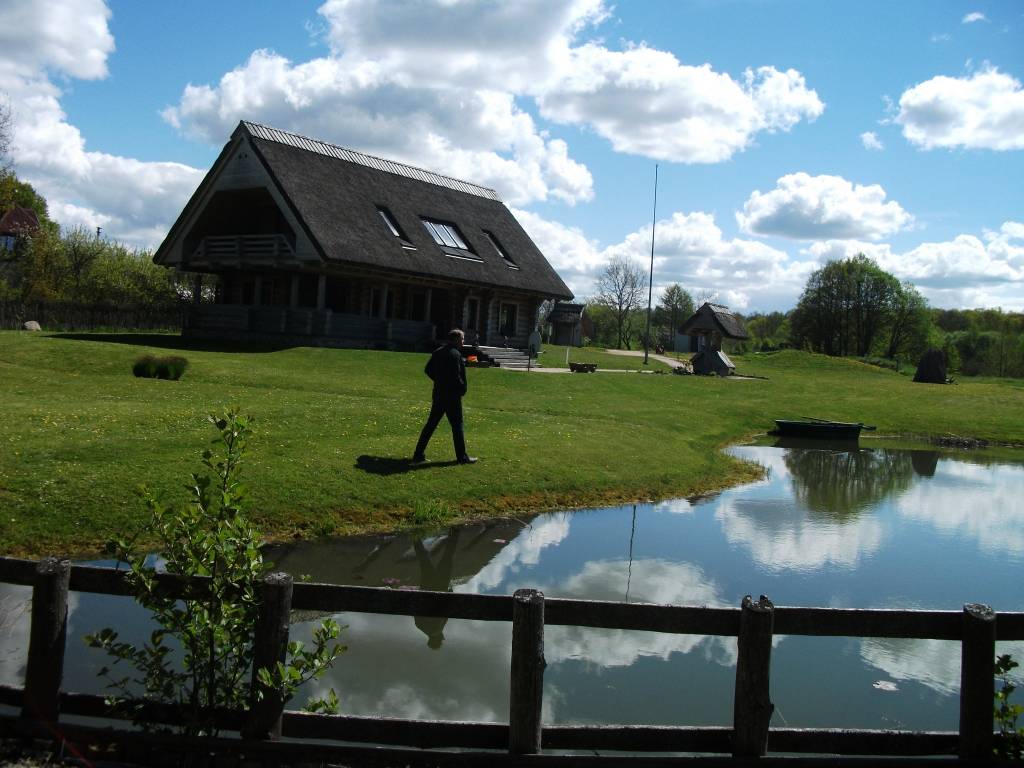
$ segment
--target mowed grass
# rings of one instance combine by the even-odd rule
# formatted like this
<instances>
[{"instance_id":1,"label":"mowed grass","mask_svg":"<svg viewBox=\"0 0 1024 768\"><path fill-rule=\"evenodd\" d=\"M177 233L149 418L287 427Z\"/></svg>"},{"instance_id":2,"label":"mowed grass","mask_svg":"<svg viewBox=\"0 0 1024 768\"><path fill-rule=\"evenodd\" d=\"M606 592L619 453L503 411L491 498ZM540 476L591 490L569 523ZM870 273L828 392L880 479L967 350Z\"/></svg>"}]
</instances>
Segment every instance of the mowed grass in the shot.
<instances>
[{"instance_id":1,"label":"mowed grass","mask_svg":"<svg viewBox=\"0 0 1024 768\"><path fill-rule=\"evenodd\" d=\"M598 370L630 370L637 371L644 370L670 372L670 367L657 360L649 358L648 366L644 366L642 356L638 356L615 354L604 349L591 347L577 348L568 348L568 362L597 364ZM544 367L559 368L569 368L566 359L567 348L562 345L554 345L544 344L536 364Z\"/></svg>"},{"instance_id":2,"label":"mowed grass","mask_svg":"<svg viewBox=\"0 0 1024 768\"><path fill-rule=\"evenodd\" d=\"M721 453L721 447L772 428L772 419L805 415L878 424L880 434L915 436L954 434L1020 446L1024 437L1024 392L1016 381L963 382L956 386L917 385L905 376L863 364L794 352L736 358L739 371L767 378L744 380L640 374L576 375L471 369L466 411L468 446L482 460L474 466L453 465L450 431L442 421L427 454L436 464L413 470L406 463L427 412L430 384L422 372L426 355L312 348L235 351L200 350L173 336L83 335L75 338L3 331L0 335L0 552L7 554L83 554L97 551L111 536L132 536L144 525L145 510L134 489L143 482L167 501L187 499L186 482L213 435L204 415L234 405L257 420L246 470L253 513L264 534L277 538L391 529L421 521L424 509L447 511L452 519L702 493L753 478L759 470ZM131 362L142 353L182 353L192 365L178 382L133 378Z\"/></svg>"}]
</instances>

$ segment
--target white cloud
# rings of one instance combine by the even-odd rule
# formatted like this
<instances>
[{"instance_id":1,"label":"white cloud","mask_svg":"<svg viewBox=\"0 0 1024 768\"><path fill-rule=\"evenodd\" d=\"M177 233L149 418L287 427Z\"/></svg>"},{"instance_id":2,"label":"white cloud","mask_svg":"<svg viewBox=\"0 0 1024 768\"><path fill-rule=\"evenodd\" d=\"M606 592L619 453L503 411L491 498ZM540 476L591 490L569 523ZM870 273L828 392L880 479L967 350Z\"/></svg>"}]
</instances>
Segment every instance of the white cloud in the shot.
<instances>
[{"instance_id":1,"label":"white cloud","mask_svg":"<svg viewBox=\"0 0 1024 768\"><path fill-rule=\"evenodd\" d=\"M948 33L937 33L932 35L931 42L936 43L943 43L948 42L952 39L952 35Z\"/></svg>"},{"instance_id":2,"label":"white cloud","mask_svg":"<svg viewBox=\"0 0 1024 768\"><path fill-rule=\"evenodd\" d=\"M914 86L903 93L899 100L900 111L894 121L902 126L904 138L925 150L939 147L952 148L1005 150L1024 149L1024 90L1019 80L993 67L988 67L969 76L958 78L938 76Z\"/></svg>"},{"instance_id":3,"label":"white cloud","mask_svg":"<svg viewBox=\"0 0 1024 768\"><path fill-rule=\"evenodd\" d=\"M869 132L860 133L860 138L865 149L876 151L880 151L884 149L884 145L875 132Z\"/></svg>"},{"instance_id":4,"label":"white cloud","mask_svg":"<svg viewBox=\"0 0 1024 768\"><path fill-rule=\"evenodd\" d=\"M815 119L825 107L799 72L766 66L746 71L738 81L707 66L682 66L672 54L640 45L616 52L594 41L578 43L578 36L610 13L600 0L534 0L503 4L469 0L414 3L329 0L319 9L327 24L329 55L297 64L269 51L256 51L245 64L224 75L217 85L189 85L178 104L164 112L167 120L189 134L218 144L240 118L254 119L491 184L514 205L553 198L572 203L593 195L590 171L569 157L567 146L538 128L519 100L534 99L545 119L593 128L618 150L685 162L718 162L749 146L759 131L787 131L802 119Z\"/></svg>"},{"instance_id":5,"label":"white cloud","mask_svg":"<svg viewBox=\"0 0 1024 768\"><path fill-rule=\"evenodd\" d=\"M799 292L814 264L790 260L786 253L756 241L725 238L711 214L703 212L675 212L669 217L658 221L656 229L654 278L656 291L678 281L693 295L718 291L720 300L737 309L747 308L755 296L762 302L790 302ZM645 272L649 269L651 228L649 223L626 235L622 241L602 248L579 230L550 221L526 211L514 210L515 214L529 234L577 296L584 297L592 293L595 279L614 256L624 256L638 263Z\"/></svg>"},{"instance_id":6,"label":"white cloud","mask_svg":"<svg viewBox=\"0 0 1024 768\"><path fill-rule=\"evenodd\" d=\"M1017 222L1005 222L998 231L985 231L981 235L961 234L948 241L923 243L905 252L895 253L889 244L858 241L824 241L811 244L805 251L821 262L848 257L861 252L877 262L882 268L902 279L912 281L933 305L941 307L1000 307L1015 311L1024 310L1024 224Z\"/></svg>"},{"instance_id":7,"label":"white cloud","mask_svg":"<svg viewBox=\"0 0 1024 768\"><path fill-rule=\"evenodd\" d=\"M989 21L983 12L972 12L965 15L962 19L962 24L969 24L982 21Z\"/></svg>"},{"instance_id":8,"label":"white cloud","mask_svg":"<svg viewBox=\"0 0 1024 768\"><path fill-rule=\"evenodd\" d=\"M60 103L62 93L52 77L92 79L107 77L107 59L115 47L107 25L111 11L99 0L57 0L43 5L26 0L17 0L0 8L0 77L12 105L14 121L12 152L18 173L47 198L52 216L64 226L104 227L107 234L135 245L147 246L159 241L203 175L201 171L176 163L151 163L89 150L79 130L68 122Z\"/></svg>"},{"instance_id":9,"label":"white cloud","mask_svg":"<svg viewBox=\"0 0 1024 768\"><path fill-rule=\"evenodd\" d=\"M796 239L842 239L863 238L875 240L903 229L912 222L912 217L895 201L885 201L886 191L879 185L865 185L855 184L841 177L828 175L813 176L800 172L780 177L775 189L765 193L755 190L744 205L743 211L735 216L743 231L756 234L779 236Z\"/></svg>"},{"instance_id":10,"label":"white cloud","mask_svg":"<svg viewBox=\"0 0 1024 768\"><path fill-rule=\"evenodd\" d=\"M766 67L746 71L740 82L708 66L683 66L672 54L641 45L617 52L592 43L571 50L568 65L559 79L552 79L538 99L542 115L557 122L588 125L620 151L670 161L693 163L714 163L724 161L751 145L759 131L788 131L802 119L814 120L824 111L824 105L799 72Z\"/></svg>"}]
</instances>

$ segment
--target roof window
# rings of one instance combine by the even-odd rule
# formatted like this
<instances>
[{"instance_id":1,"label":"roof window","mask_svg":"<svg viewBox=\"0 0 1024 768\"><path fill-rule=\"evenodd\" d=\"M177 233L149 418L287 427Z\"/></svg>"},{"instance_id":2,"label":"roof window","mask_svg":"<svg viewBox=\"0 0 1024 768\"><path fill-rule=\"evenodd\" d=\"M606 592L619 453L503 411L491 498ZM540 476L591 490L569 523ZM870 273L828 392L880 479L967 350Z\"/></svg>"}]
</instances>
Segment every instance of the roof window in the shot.
<instances>
[{"instance_id":1,"label":"roof window","mask_svg":"<svg viewBox=\"0 0 1024 768\"><path fill-rule=\"evenodd\" d=\"M470 250L457 228L454 224L441 222L424 218L423 222L427 230L438 245L465 250Z\"/></svg>"},{"instance_id":2,"label":"roof window","mask_svg":"<svg viewBox=\"0 0 1024 768\"><path fill-rule=\"evenodd\" d=\"M386 207L378 206L377 209L380 216L390 232L400 241L403 248L415 251L415 247L404 235L390 211Z\"/></svg>"},{"instance_id":3,"label":"roof window","mask_svg":"<svg viewBox=\"0 0 1024 768\"><path fill-rule=\"evenodd\" d=\"M494 234L487 230L482 230L484 234L495 250L502 258L509 268L519 270L518 266L501 245Z\"/></svg>"}]
</instances>

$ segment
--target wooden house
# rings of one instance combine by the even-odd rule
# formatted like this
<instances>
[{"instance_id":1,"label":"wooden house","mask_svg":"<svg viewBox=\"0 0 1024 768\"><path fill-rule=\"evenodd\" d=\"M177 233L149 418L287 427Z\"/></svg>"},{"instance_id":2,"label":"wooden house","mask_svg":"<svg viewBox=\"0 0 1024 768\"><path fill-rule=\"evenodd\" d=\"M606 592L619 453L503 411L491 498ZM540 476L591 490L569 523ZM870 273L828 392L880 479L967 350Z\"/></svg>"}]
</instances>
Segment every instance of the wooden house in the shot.
<instances>
[{"instance_id":1,"label":"wooden house","mask_svg":"<svg viewBox=\"0 0 1024 768\"><path fill-rule=\"evenodd\" d=\"M227 338L272 338L290 343L385 348L427 347L455 326L465 329L468 341L524 347L536 326L538 306L547 299L572 299L572 293L492 189L254 123L242 121L155 253L156 264L218 276L215 303L194 303L182 333L192 336Z\"/></svg>"},{"instance_id":2,"label":"wooden house","mask_svg":"<svg viewBox=\"0 0 1024 768\"><path fill-rule=\"evenodd\" d=\"M698 351L691 361L695 374L715 374L726 376L734 372L735 367L723 349L723 340L743 340L749 338L741 319L730 311L726 306L705 302L679 329L680 334L698 337Z\"/></svg>"}]
</instances>

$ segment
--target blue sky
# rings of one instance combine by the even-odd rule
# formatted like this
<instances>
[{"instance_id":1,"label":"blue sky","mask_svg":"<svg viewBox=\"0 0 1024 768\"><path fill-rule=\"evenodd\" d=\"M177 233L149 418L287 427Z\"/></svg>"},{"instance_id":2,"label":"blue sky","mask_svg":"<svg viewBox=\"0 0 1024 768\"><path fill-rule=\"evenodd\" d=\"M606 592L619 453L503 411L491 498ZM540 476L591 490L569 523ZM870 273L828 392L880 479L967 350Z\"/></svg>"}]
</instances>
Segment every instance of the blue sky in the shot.
<instances>
[{"instance_id":1,"label":"blue sky","mask_svg":"<svg viewBox=\"0 0 1024 768\"><path fill-rule=\"evenodd\" d=\"M16 170L49 198L53 216L65 226L102 226L107 235L144 248L157 245L238 121L247 118L495 187L579 297L586 297L607 260L620 254L644 264L649 256L654 166L659 165L655 285L679 282L696 296L714 297L744 312L791 308L810 271L831 259L863 251L902 279L911 280L937 306L1024 306L1024 2L778 2L746 0L604 3L599 0L526 0L498 3L481 0L351 0L158 3L114 0L0 0L0 88L15 115L13 158Z\"/></svg>"}]
</instances>

